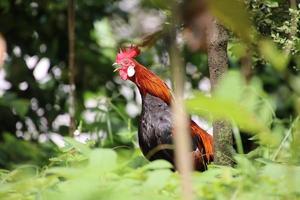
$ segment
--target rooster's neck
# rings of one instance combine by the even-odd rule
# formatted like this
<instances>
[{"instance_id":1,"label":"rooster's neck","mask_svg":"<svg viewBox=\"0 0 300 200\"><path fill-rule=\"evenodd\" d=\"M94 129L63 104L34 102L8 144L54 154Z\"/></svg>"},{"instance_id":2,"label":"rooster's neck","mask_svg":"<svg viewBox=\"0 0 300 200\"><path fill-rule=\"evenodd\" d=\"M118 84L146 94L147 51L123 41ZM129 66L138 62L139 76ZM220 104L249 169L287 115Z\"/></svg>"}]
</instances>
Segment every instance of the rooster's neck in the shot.
<instances>
[{"instance_id":1,"label":"rooster's neck","mask_svg":"<svg viewBox=\"0 0 300 200\"><path fill-rule=\"evenodd\" d=\"M135 68L136 72L134 77L132 77L131 81L133 81L137 86L138 87L142 97L142 99L148 94L162 99L165 103L170 104L172 100L172 95L170 90L163 80L145 67L137 62L136 61L136 66Z\"/></svg>"}]
</instances>

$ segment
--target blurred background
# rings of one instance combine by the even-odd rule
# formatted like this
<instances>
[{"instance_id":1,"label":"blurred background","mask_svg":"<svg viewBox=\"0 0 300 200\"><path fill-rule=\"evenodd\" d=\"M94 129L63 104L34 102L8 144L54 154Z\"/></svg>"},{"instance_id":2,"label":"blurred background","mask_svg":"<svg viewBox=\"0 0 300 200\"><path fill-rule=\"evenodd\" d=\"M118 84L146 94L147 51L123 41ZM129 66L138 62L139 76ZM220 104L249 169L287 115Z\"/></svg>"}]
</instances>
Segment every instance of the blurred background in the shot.
<instances>
[{"instance_id":1,"label":"blurred background","mask_svg":"<svg viewBox=\"0 0 300 200\"><path fill-rule=\"evenodd\" d=\"M243 199L248 200L271 199L300 199L300 118L300 0L176 0L172 1L150 0L0 0L0 199L71 199L147 200L186 199ZM179 172L170 170L171 164L161 160L149 162L142 155L137 143L137 133L138 117L141 110L141 98L136 86L128 81L122 81L112 66L119 48L131 45L139 45L143 53L136 59L164 80L172 88L170 57L171 48L176 46L180 51L184 69L186 108L196 121L212 135L211 122L216 119L225 119L231 122L236 150L230 158L234 166L222 166L211 163L205 172L192 172L190 184L191 198L182 198ZM224 27L228 30L228 41L224 30L222 47L215 44L216 49L227 46L229 71L212 91L208 65L213 57L209 48L215 35L212 27ZM69 46L72 39L69 28L70 23L75 25L74 49ZM75 55L74 65L69 61L73 50ZM216 20L224 26L214 26Z\"/></svg>"},{"instance_id":2,"label":"blurred background","mask_svg":"<svg viewBox=\"0 0 300 200\"><path fill-rule=\"evenodd\" d=\"M63 136L69 136L70 117L69 112L69 98L70 90L68 62L68 30L67 1L53 0L0 0L0 57L3 61L0 71L0 168L10 168L19 163L32 163L40 165L47 163L48 158L56 154L57 148L64 145ZM106 1L86 0L76 2L75 35L75 82L76 88L75 121L77 129L74 134L75 139L82 142L92 142L95 147L114 147L123 146L130 148L136 147L137 117L141 110L141 99L136 87L127 81L123 81L114 73L112 65L119 47L135 44L143 44L142 53L138 60L161 77L171 86L168 46L170 39L165 33L170 23L171 9L167 2L156 0L110 0ZM276 119L279 129L285 129L300 112L300 64L299 13L298 9L289 9L291 5L290 1L272 0L247 0L245 5L250 12L251 23L258 34L272 41L275 46L271 46L263 56L255 51L249 51L245 44L235 32L230 32L228 47L229 68L238 71L246 81L257 80L262 89L262 96L266 98L270 109L266 111L266 122ZM193 90L200 90L206 95L210 95L210 86L206 48L204 44L205 33L197 24L202 17L194 13L193 4L182 1L182 14L183 26L178 26L177 42L181 49L186 71L186 97L191 96ZM277 69L283 66L274 64L282 61L280 51L289 51L290 59L284 64L284 71ZM207 115L205 121L195 116L203 127L211 133L211 118ZM240 18L238 13L231 18ZM241 30L246 27L241 27L233 25ZM269 54L271 59L265 59Z\"/></svg>"}]
</instances>

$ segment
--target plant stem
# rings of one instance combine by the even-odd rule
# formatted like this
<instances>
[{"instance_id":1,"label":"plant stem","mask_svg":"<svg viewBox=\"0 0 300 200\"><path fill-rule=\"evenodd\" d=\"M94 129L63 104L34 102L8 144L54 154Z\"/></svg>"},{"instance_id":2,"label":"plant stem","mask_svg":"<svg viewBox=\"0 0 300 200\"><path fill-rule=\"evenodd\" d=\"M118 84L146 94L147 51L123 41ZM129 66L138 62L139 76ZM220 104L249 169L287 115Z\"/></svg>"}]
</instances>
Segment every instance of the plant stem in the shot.
<instances>
[{"instance_id":1,"label":"plant stem","mask_svg":"<svg viewBox=\"0 0 300 200\"><path fill-rule=\"evenodd\" d=\"M172 67L172 77L174 85L174 97L175 99L173 103L172 101L173 132L175 148L175 157L176 167L180 173L181 179L182 195L182 199L187 200L193 200L194 196L192 188L191 174L192 170L191 142L189 135L188 128L188 118L185 109L183 96L184 90L184 82L185 78L184 76L185 72L180 52L176 43L176 27L179 23L178 14L177 16L178 6L175 0L173 3L173 15L170 33L171 44L169 52L170 54L170 63Z\"/></svg>"}]
</instances>

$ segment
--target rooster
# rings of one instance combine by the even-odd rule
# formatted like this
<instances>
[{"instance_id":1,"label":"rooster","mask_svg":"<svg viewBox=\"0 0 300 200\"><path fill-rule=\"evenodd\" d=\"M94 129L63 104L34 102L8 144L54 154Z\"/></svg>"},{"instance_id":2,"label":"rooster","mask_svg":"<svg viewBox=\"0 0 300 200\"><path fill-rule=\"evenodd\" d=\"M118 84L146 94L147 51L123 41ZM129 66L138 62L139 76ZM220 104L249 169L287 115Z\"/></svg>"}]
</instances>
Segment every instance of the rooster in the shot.
<instances>
[{"instance_id":1,"label":"rooster","mask_svg":"<svg viewBox=\"0 0 300 200\"><path fill-rule=\"evenodd\" d=\"M150 160L163 159L168 161L174 165L174 153L171 147L172 147L172 119L170 106L173 100L172 93L166 84L156 75L134 59L136 57L140 54L139 48L135 46L131 46L120 50L116 57L116 61L113 65L119 66L113 71L118 71L122 80L131 80L138 88L142 98L142 109L138 129L138 138L140 147L144 156ZM193 147L191 153L193 158L195 170L203 171L207 169L207 164L213 160L213 147L212 136L210 135L196 124L193 120L190 120L190 130Z\"/></svg>"}]
</instances>

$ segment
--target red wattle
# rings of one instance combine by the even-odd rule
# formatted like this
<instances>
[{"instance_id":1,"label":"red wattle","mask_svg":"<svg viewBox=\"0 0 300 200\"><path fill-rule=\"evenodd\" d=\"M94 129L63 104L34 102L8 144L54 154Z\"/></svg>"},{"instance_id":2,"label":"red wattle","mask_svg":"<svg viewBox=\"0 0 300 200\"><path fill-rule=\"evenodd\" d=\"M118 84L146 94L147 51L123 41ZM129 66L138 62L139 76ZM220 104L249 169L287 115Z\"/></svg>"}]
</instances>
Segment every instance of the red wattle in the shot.
<instances>
[{"instance_id":1,"label":"red wattle","mask_svg":"<svg viewBox=\"0 0 300 200\"><path fill-rule=\"evenodd\" d=\"M127 80L128 77L127 74L126 70L120 69L119 72L119 74L122 80Z\"/></svg>"}]
</instances>

